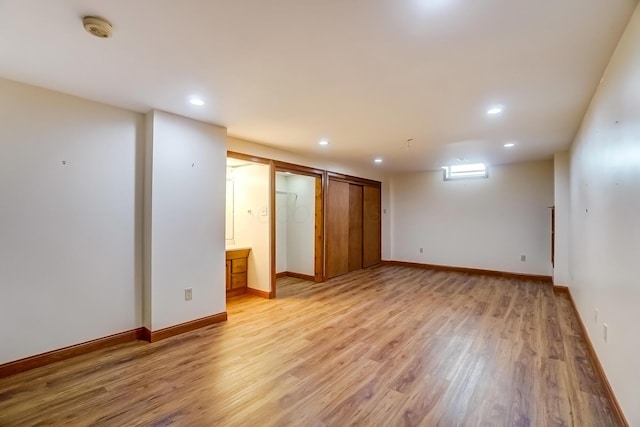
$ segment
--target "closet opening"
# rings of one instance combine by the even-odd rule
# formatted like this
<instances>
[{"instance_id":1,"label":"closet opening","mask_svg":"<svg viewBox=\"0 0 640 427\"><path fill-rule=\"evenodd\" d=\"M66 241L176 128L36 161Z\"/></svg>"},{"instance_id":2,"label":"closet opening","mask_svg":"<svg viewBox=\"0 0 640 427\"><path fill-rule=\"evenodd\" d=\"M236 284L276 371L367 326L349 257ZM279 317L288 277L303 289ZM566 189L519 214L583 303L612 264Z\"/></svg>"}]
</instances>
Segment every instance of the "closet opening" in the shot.
<instances>
[{"instance_id":1,"label":"closet opening","mask_svg":"<svg viewBox=\"0 0 640 427\"><path fill-rule=\"evenodd\" d=\"M275 162L274 172L275 178L274 199L275 219L273 227L274 263L272 285L274 292L277 287L277 282L285 277L301 279L305 281L323 282L323 172L318 170L281 162Z\"/></svg>"}]
</instances>

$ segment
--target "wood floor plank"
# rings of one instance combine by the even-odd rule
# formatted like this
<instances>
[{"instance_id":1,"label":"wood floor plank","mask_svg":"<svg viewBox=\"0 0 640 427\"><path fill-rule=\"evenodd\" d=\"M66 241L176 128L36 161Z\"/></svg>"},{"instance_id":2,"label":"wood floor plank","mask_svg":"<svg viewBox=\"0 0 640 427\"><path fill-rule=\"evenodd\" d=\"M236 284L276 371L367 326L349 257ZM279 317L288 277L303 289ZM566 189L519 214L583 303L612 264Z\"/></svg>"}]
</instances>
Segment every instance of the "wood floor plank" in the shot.
<instances>
[{"instance_id":1,"label":"wood floor plank","mask_svg":"<svg viewBox=\"0 0 640 427\"><path fill-rule=\"evenodd\" d=\"M566 294L555 295L550 285L534 281L395 266L380 266L343 275L321 284L286 277L278 280L278 297L270 301L245 294L228 300L228 321L151 344L139 342L124 344L0 379L0 426L70 425L79 426L145 425L232 426L391 426L395 425L456 426L617 426L616 422Z\"/></svg>"}]
</instances>

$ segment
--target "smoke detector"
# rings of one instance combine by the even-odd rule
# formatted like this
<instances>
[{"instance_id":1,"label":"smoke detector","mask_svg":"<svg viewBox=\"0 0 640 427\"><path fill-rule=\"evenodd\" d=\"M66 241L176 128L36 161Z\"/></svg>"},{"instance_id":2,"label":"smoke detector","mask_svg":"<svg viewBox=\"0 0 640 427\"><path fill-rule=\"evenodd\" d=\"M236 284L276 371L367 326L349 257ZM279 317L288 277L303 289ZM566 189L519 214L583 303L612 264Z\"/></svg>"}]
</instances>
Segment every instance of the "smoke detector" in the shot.
<instances>
[{"instance_id":1,"label":"smoke detector","mask_svg":"<svg viewBox=\"0 0 640 427\"><path fill-rule=\"evenodd\" d=\"M97 37L102 38L109 38L112 34L112 26L109 22L102 18L94 16L84 16L83 19L83 25L86 31L91 34Z\"/></svg>"}]
</instances>

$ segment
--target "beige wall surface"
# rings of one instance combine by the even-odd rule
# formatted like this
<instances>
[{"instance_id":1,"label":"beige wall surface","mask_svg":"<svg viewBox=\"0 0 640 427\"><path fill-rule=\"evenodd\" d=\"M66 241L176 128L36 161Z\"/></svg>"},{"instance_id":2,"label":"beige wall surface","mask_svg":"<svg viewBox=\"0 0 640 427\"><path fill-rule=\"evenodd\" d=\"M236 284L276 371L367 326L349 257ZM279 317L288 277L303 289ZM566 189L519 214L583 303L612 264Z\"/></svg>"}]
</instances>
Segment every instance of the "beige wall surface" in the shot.
<instances>
[{"instance_id":1,"label":"beige wall surface","mask_svg":"<svg viewBox=\"0 0 640 427\"><path fill-rule=\"evenodd\" d=\"M142 171L144 143L144 117L139 114L7 80L0 80L0 340L0 363L6 362L136 328L142 326L142 274L141 269Z\"/></svg>"},{"instance_id":2,"label":"beige wall surface","mask_svg":"<svg viewBox=\"0 0 640 427\"><path fill-rule=\"evenodd\" d=\"M444 181L442 171L401 174L391 177L392 238L392 260L543 275L551 275L551 214L548 207L553 205L553 162L548 160L492 167L489 171L489 178L452 181ZM521 261L521 255L526 256L526 261Z\"/></svg>"},{"instance_id":3,"label":"beige wall surface","mask_svg":"<svg viewBox=\"0 0 640 427\"><path fill-rule=\"evenodd\" d=\"M637 326L640 322L640 282L637 277L640 258L640 48L640 8L637 8L614 54L582 124L571 150L571 185L570 288L593 343L616 395L631 426L640 425L640 407L638 400L640 337ZM604 323L607 327L607 341L604 336Z\"/></svg>"}]
</instances>

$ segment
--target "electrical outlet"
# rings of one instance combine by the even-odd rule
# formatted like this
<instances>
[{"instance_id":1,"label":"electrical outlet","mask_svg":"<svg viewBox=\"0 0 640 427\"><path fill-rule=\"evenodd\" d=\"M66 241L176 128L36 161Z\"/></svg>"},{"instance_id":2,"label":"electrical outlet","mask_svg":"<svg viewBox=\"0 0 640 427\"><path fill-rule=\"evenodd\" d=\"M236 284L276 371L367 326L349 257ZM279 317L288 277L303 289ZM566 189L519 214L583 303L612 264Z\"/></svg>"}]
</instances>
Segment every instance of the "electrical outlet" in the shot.
<instances>
[{"instance_id":1,"label":"electrical outlet","mask_svg":"<svg viewBox=\"0 0 640 427\"><path fill-rule=\"evenodd\" d=\"M192 300L193 294L193 289L191 288L185 288L185 301L189 301Z\"/></svg>"},{"instance_id":2,"label":"electrical outlet","mask_svg":"<svg viewBox=\"0 0 640 427\"><path fill-rule=\"evenodd\" d=\"M419 252L422 253L423 253L423 248L419 248Z\"/></svg>"},{"instance_id":3,"label":"electrical outlet","mask_svg":"<svg viewBox=\"0 0 640 427\"><path fill-rule=\"evenodd\" d=\"M608 336L608 325L605 323L603 323L603 338L605 342L607 342Z\"/></svg>"},{"instance_id":4,"label":"electrical outlet","mask_svg":"<svg viewBox=\"0 0 640 427\"><path fill-rule=\"evenodd\" d=\"M594 313L594 320L597 325L598 322L598 310L599 309L595 308Z\"/></svg>"},{"instance_id":5,"label":"electrical outlet","mask_svg":"<svg viewBox=\"0 0 640 427\"><path fill-rule=\"evenodd\" d=\"M521 255L520 259L521 259L522 262L525 262L526 260L526 255Z\"/></svg>"}]
</instances>

